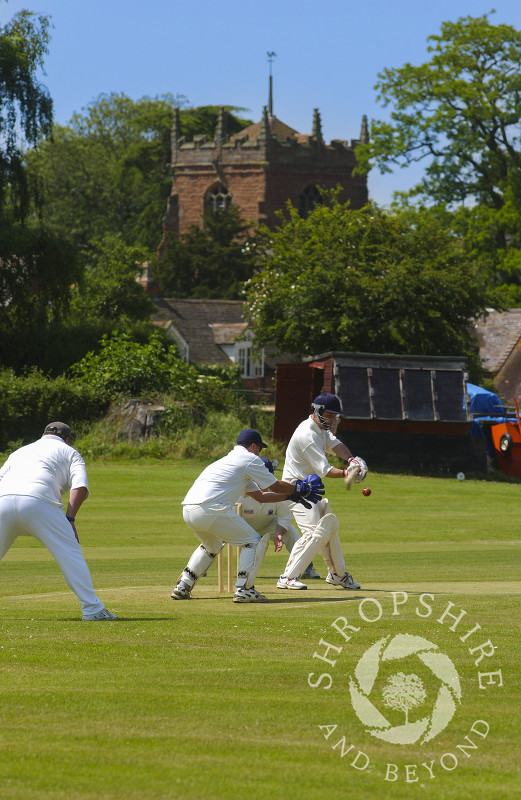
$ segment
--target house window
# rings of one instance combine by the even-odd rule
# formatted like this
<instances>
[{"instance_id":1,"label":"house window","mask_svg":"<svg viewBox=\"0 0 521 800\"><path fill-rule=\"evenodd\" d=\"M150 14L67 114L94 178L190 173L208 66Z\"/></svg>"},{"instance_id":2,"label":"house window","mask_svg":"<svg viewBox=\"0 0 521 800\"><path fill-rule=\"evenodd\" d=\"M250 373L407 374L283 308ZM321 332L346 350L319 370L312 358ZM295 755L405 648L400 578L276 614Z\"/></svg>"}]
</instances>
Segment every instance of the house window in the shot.
<instances>
[{"instance_id":1,"label":"house window","mask_svg":"<svg viewBox=\"0 0 521 800\"><path fill-rule=\"evenodd\" d=\"M305 219L314 208L322 202L322 197L318 188L315 184L307 187L301 194L299 198L299 208L298 208L300 217Z\"/></svg>"},{"instance_id":2,"label":"house window","mask_svg":"<svg viewBox=\"0 0 521 800\"><path fill-rule=\"evenodd\" d=\"M251 347L244 343L239 344L237 347L237 353L236 362L241 366L241 377L246 378L263 377L264 373L264 359L263 350L261 353L260 358L254 358Z\"/></svg>"},{"instance_id":3,"label":"house window","mask_svg":"<svg viewBox=\"0 0 521 800\"><path fill-rule=\"evenodd\" d=\"M207 194L205 204L206 210L215 212L228 209L231 204L231 195L223 184L219 183L211 188Z\"/></svg>"}]
</instances>

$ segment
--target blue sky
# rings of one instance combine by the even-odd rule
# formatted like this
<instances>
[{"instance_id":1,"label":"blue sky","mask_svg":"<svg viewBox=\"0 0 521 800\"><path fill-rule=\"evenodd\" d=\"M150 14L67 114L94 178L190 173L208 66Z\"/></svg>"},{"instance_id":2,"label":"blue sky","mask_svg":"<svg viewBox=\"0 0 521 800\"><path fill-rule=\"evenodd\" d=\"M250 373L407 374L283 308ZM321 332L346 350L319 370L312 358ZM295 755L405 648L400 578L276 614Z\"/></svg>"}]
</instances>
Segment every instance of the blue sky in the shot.
<instances>
[{"instance_id":1,"label":"blue sky","mask_svg":"<svg viewBox=\"0 0 521 800\"><path fill-rule=\"evenodd\" d=\"M316 0L226 0L220 3L213 0L71 0L0 0L0 23L4 23L22 8L51 16L54 27L42 83L46 84L55 103L55 120L62 125L101 93L122 92L134 99L166 93L184 95L191 105L230 104L249 109L244 115L258 121L268 97L268 50L277 54L273 64L274 114L301 133L311 132L313 108L320 109L325 140L358 138L363 113L370 118L385 118L388 113L377 104L374 87L379 71L406 63L419 64L427 60L427 36L439 33L441 22L497 11L490 20L521 28L521 0L363 0L331 0L324 5ZM370 196L381 205L389 204L394 189L404 189L417 182L421 170L408 168L382 177L374 170L369 177Z\"/></svg>"}]
</instances>

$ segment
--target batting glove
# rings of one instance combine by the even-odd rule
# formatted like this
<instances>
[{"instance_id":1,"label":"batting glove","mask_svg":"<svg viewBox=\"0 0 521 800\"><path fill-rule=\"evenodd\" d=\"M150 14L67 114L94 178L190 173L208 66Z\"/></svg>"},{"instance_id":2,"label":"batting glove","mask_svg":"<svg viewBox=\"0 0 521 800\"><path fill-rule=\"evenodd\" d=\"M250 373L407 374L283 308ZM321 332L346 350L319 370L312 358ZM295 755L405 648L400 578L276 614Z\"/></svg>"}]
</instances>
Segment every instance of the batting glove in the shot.
<instances>
[{"instance_id":1,"label":"batting glove","mask_svg":"<svg viewBox=\"0 0 521 800\"><path fill-rule=\"evenodd\" d=\"M368 468L366 462L360 457L351 457L348 461L349 466L358 466L360 471L355 481L357 483L362 482L365 478L368 472Z\"/></svg>"}]
</instances>

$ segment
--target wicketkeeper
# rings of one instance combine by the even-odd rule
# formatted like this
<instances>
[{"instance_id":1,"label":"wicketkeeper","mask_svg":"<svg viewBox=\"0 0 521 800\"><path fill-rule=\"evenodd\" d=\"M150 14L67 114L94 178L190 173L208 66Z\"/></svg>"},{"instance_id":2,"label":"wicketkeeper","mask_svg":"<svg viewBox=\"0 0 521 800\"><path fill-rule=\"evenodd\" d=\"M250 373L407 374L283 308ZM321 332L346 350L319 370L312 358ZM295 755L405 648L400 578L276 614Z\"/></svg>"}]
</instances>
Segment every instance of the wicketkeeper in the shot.
<instances>
[{"instance_id":1,"label":"wicketkeeper","mask_svg":"<svg viewBox=\"0 0 521 800\"><path fill-rule=\"evenodd\" d=\"M357 482L363 481L367 473L367 465L361 457L353 457L348 447L333 434L343 413L339 398L334 394L322 393L314 399L310 416L299 425L293 434L287 447L282 479L286 481L296 480L309 473L315 473L321 478L345 478L346 470L329 465L328 455L333 454L359 469ZM324 497L308 508L296 503L291 506L294 517L302 535L293 548L283 573L276 584L279 589L306 589L307 585L298 580L308 565L318 553L322 555L328 568L327 583L346 589L359 590L360 586L346 570L346 566L338 532L339 526L338 518L332 513L328 498Z\"/></svg>"},{"instance_id":2,"label":"wicketkeeper","mask_svg":"<svg viewBox=\"0 0 521 800\"><path fill-rule=\"evenodd\" d=\"M317 502L324 490L322 482L315 476L311 483L300 479L293 481L279 481L267 470L259 457L262 449L267 447L258 431L246 428L238 435L236 445L230 453L207 467L196 480L182 502L184 519L201 543L192 555L171 595L173 599L188 599L196 582L208 569L225 543L242 547L240 556L234 603L267 602L267 598L256 591L250 576L253 572L256 550L261 538L257 532L236 512L235 505L244 494L249 482L253 481L262 489L268 489L285 499L289 497L298 504L302 499L309 505Z\"/></svg>"}]
</instances>

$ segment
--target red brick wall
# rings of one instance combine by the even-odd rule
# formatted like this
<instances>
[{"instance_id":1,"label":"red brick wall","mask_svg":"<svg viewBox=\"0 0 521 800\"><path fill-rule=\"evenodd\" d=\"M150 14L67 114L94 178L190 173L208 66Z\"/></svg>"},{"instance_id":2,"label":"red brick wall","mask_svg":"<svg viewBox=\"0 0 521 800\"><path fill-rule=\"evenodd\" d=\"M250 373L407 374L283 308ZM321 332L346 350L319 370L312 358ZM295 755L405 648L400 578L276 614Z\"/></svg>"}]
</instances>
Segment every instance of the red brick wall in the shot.
<instances>
[{"instance_id":1,"label":"red brick wall","mask_svg":"<svg viewBox=\"0 0 521 800\"><path fill-rule=\"evenodd\" d=\"M165 229L183 233L193 224L201 225L205 194L219 180L232 195L232 202L240 208L243 217L273 225L276 221L275 212L284 207L289 199L298 208L300 194L310 185L320 185L327 189L343 186L340 196L341 201L351 200L353 207L358 208L367 203L367 189L365 176L351 176L356 162L353 149L345 143L317 146L311 139L306 143L270 141L266 143L260 140L240 143L231 142L221 146L200 139L194 143L182 144L173 151L174 173L172 191L178 197L178 223L165 219Z\"/></svg>"}]
</instances>

